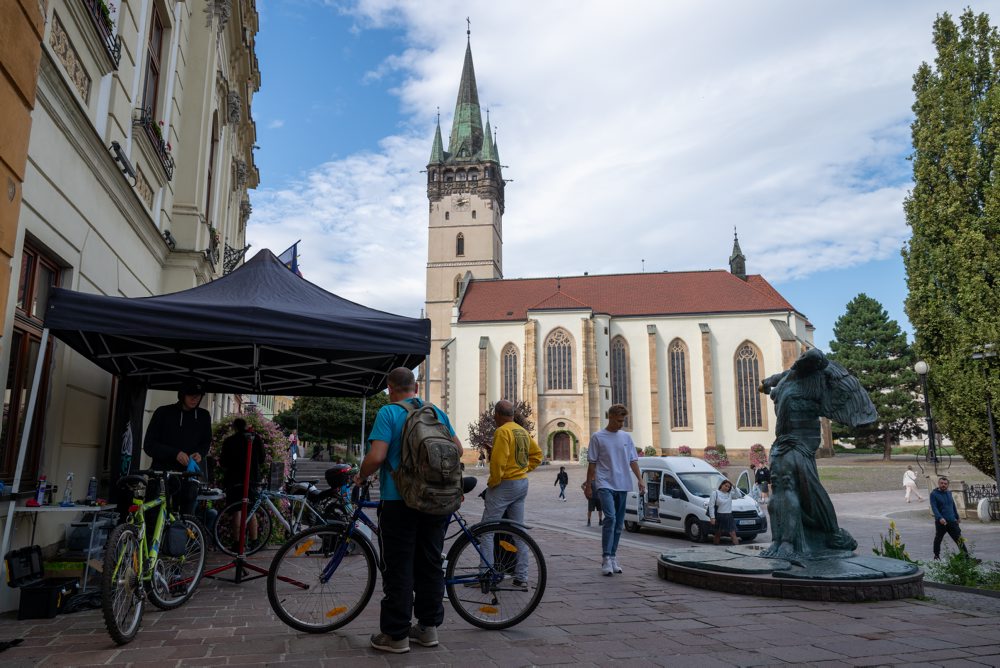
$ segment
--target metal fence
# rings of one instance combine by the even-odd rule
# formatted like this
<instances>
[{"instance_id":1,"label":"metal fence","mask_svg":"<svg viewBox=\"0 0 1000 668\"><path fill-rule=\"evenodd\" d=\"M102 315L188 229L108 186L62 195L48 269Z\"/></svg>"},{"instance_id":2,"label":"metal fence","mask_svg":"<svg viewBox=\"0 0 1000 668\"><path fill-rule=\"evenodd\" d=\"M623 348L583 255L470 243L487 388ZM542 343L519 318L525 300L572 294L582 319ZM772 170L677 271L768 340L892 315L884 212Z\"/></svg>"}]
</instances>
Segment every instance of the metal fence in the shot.
<instances>
[{"instance_id":1,"label":"metal fence","mask_svg":"<svg viewBox=\"0 0 1000 668\"><path fill-rule=\"evenodd\" d=\"M973 508L977 506L980 500L984 498L998 498L997 484L966 484L963 491L966 508Z\"/></svg>"}]
</instances>

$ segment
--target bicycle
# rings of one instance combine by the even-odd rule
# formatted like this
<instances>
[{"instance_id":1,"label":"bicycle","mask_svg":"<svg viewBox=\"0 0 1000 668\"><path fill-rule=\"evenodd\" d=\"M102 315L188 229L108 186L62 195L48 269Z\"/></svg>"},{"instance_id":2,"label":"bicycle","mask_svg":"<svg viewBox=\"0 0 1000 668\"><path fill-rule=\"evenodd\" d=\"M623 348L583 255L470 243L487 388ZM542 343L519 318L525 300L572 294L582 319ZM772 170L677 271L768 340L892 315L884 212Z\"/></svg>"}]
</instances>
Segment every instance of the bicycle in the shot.
<instances>
[{"instance_id":1,"label":"bicycle","mask_svg":"<svg viewBox=\"0 0 1000 668\"><path fill-rule=\"evenodd\" d=\"M341 628L357 617L369 602L374 592L376 570L384 571L385 566L362 527L377 537L379 527L362 510L377 507L377 503L363 500L368 482L353 491L354 508L349 522L314 528L295 535L280 548L272 560L267 580L268 599L276 615L289 626L303 632L322 633ZM445 557L445 583L448 599L461 617L475 627L493 630L506 629L526 619L540 603L546 586L547 570L541 550L527 532L527 527L504 519L470 525L457 510L450 516L449 525L457 524L458 528L445 541L455 539ZM476 479L468 477L463 484L466 495L476 485ZM516 575L518 555L522 555L521 576Z\"/></svg>"},{"instance_id":2,"label":"bicycle","mask_svg":"<svg viewBox=\"0 0 1000 668\"><path fill-rule=\"evenodd\" d=\"M101 601L102 612L108 632L118 645L127 644L134 639L139 629L147 597L157 607L164 610L176 609L190 599L198 585L205 567L205 537L200 525L193 517L174 514L168 503L168 487L173 480L197 477L194 473L159 472L148 470L123 477L118 484L132 493L133 499L124 522L112 530L107 541L103 564ZM147 502L144 498L150 478L159 482L158 495ZM145 512L156 509L156 519L151 534L148 529ZM165 547L170 547L171 554L165 554Z\"/></svg>"},{"instance_id":3,"label":"bicycle","mask_svg":"<svg viewBox=\"0 0 1000 668\"><path fill-rule=\"evenodd\" d=\"M248 509L247 534L245 545L245 555L249 556L259 551L269 543L275 528L271 520L273 515L290 536L312 526L324 525L333 520L345 521L349 516L336 494L336 489L321 493L313 485L314 481L297 481L291 477L286 480L284 492L261 489ZM225 507L216 518L213 530L213 540L218 550L235 557L239 549L238 518L242 510L242 502L235 502ZM287 518L274 502L289 502L289 511ZM251 537L249 528L256 519L256 535ZM292 493L295 487L303 488L301 493ZM309 500L310 496L318 506L313 506Z\"/></svg>"}]
</instances>

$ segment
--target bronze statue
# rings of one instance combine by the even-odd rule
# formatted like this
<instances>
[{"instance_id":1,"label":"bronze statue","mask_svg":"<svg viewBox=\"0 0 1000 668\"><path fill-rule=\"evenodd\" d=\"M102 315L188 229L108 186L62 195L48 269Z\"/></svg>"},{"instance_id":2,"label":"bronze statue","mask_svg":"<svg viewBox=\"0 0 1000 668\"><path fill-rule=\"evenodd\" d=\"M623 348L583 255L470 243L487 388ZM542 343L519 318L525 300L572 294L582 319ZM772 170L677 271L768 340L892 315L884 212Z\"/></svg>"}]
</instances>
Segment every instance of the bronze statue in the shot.
<instances>
[{"instance_id":1,"label":"bronze statue","mask_svg":"<svg viewBox=\"0 0 1000 668\"><path fill-rule=\"evenodd\" d=\"M857 543L847 531L839 527L831 500L820 482L814 455L821 444L820 417L826 417L851 426L867 424L877 420L877 413L867 393L858 380L837 363L831 361L816 348L805 351L789 370L763 380L760 391L770 395L775 403L777 417L776 438L770 453L773 490L768 509L770 517L773 543L761 556L785 559L800 564L808 560L852 556Z\"/></svg>"}]
</instances>

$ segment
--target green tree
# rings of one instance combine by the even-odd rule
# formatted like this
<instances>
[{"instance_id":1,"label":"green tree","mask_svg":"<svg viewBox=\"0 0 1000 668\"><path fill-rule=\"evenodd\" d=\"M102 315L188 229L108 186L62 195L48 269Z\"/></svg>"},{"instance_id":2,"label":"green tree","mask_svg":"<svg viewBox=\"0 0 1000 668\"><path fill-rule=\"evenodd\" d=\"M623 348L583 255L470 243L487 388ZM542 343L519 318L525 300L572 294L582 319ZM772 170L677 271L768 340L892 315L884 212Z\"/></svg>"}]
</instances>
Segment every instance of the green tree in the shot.
<instances>
[{"instance_id":1,"label":"green tree","mask_svg":"<svg viewBox=\"0 0 1000 668\"><path fill-rule=\"evenodd\" d=\"M289 432L297 427L300 440L315 443L346 442L356 442L361 438L362 418L362 400L358 398L332 397L297 397L294 402L292 408L277 414L274 419L282 428ZM366 403L365 418L366 429L370 430L378 410L388 402L388 395L383 392L368 398Z\"/></svg>"},{"instance_id":2,"label":"green tree","mask_svg":"<svg viewBox=\"0 0 1000 668\"><path fill-rule=\"evenodd\" d=\"M915 350L930 363L929 394L937 422L967 460L986 474L994 476L985 407L987 384L993 397L1000 397L1000 376L994 366L987 381L971 354L977 345L1000 342L1000 128L1000 39L988 16L965 10L957 23L946 12L935 19L932 35L937 54L933 65L922 63L914 76L914 115L912 130L914 187L903 205L913 235L903 250L909 291L905 308L915 331Z\"/></svg>"},{"instance_id":3,"label":"green tree","mask_svg":"<svg viewBox=\"0 0 1000 668\"><path fill-rule=\"evenodd\" d=\"M835 433L849 435L859 443L883 443L883 460L890 460L892 444L898 443L900 436L912 436L923 432L918 421L922 413L920 404L916 398L918 378L912 367L915 360L914 354L897 322L892 320L879 302L862 293L848 303L845 312L834 324L835 340L830 342L830 358L843 366L856 377L867 391L878 412L879 419L874 423L850 429L835 424Z\"/></svg>"},{"instance_id":4,"label":"green tree","mask_svg":"<svg viewBox=\"0 0 1000 668\"><path fill-rule=\"evenodd\" d=\"M485 411L480 415L476 421L469 424L469 445L475 450L489 454L492 448L493 437L497 427L493 415L496 402L491 402ZM534 424L531 419L532 411L530 404L518 400L514 405L514 421L530 433L534 433Z\"/></svg>"}]
</instances>

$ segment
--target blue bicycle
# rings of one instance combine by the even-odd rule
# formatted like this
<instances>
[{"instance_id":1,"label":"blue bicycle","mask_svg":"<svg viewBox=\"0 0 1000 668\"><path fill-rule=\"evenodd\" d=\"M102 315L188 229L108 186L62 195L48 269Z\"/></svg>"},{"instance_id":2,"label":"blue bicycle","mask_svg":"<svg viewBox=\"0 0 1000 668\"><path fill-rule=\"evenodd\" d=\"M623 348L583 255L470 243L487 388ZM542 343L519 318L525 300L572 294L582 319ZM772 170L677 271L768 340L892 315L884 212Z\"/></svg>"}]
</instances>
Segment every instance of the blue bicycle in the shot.
<instances>
[{"instance_id":1,"label":"blue bicycle","mask_svg":"<svg viewBox=\"0 0 1000 668\"><path fill-rule=\"evenodd\" d=\"M377 503L365 501L368 482L355 490L350 521L311 529L295 535L279 549L272 561L267 579L267 594L271 606L280 619L290 626L302 632L322 633L341 628L357 617L369 602L375 589L376 573L385 569L370 536L378 537L378 525L362 511L377 507ZM541 550L522 525L503 520L470 525L457 510L450 518L449 528L458 525L445 541L454 540L445 558L445 583L448 600L463 619L480 628L495 630L509 628L526 619L540 603L546 586L547 571ZM467 494L476 485L476 478L465 478L464 490Z\"/></svg>"}]
</instances>

